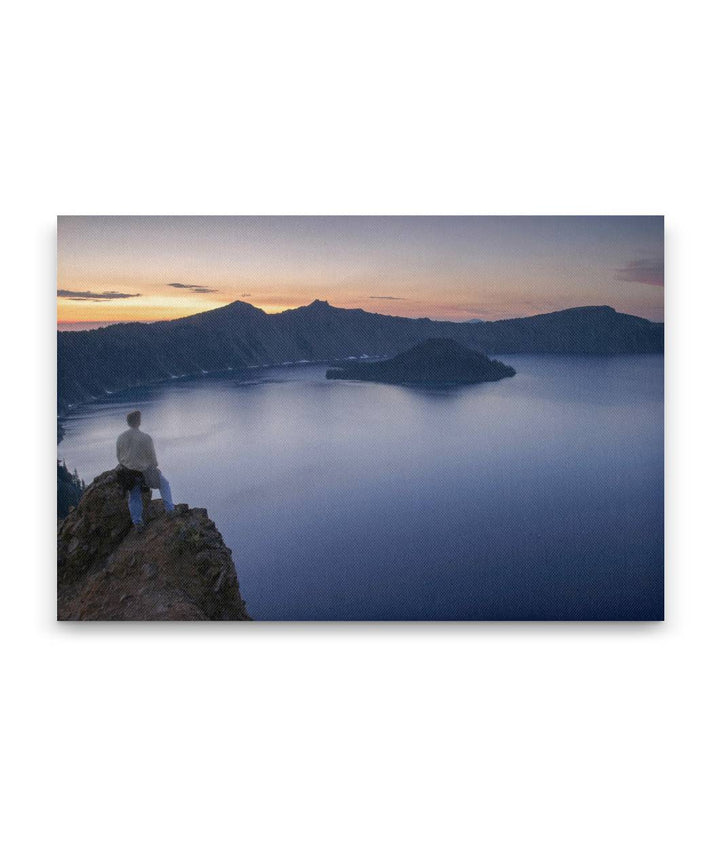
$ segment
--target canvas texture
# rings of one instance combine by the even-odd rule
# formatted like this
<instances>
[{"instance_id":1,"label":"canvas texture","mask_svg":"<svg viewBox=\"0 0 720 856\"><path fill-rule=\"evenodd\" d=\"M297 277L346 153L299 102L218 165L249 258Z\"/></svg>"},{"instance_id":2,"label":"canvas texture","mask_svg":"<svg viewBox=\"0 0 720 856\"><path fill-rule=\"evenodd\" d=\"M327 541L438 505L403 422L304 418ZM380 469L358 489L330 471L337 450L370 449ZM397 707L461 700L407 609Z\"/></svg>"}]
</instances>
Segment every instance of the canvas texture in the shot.
<instances>
[{"instance_id":1,"label":"canvas texture","mask_svg":"<svg viewBox=\"0 0 720 856\"><path fill-rule=\"evenodd\" d=\"M664 225L662 217L256 217L58 217L58 619L75 621L660 621L664 615Z\"/></svg>"}]
</instances>

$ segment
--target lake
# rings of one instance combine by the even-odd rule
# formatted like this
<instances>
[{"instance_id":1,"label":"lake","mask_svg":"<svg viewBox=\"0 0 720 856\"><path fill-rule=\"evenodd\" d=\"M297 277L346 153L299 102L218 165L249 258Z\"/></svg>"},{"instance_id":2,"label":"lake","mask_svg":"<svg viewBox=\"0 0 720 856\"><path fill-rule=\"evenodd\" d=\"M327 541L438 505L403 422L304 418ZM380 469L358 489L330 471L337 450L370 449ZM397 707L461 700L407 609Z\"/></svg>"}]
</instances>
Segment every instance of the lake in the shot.
<instances>
[{"instance_id":1,"label":"lake","mask_svg":"<svg viewBox=\"0 0 720 856\"><path fill-rule=\"evenodd\" d=\"M126 428L125 413L137 407L143 411L142 429L153 435L161 469L171 482L175 501L206 508L232 551L246 608L256 620L478 620L651 620L663 617L663 357L657 355L602 357L515 355L497 357L517 369L517 376L497 382L450 389L428 389L325 379L326 367L312 365L248 370L171 382L106 398L70 412L57 454L88 483L99 473L115 466L115 438Z\"/></svg>"}]
</instances>

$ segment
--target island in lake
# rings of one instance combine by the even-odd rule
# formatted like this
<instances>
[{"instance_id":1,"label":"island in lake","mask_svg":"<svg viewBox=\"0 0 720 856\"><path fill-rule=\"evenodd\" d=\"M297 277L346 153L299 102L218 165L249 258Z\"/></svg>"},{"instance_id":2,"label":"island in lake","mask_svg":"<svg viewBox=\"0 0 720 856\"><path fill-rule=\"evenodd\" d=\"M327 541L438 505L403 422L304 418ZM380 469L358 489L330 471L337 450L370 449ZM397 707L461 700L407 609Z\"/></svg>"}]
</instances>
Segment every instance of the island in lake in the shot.
<instances>
[{"instance_id":1,"label":"island in lake","mask_svg":"<svg viewBox=\"0 0 720 856\"><path fill-rule=\"evenodd\" d=\"M343 379L376 381L388 383L433 384L465 384L492 381L514 376L516 372L513 368L499 361L491 359L484 354L470 349L449 338L431 338L390 359L372 362L359 362L331 368L326 373L326 379Z\"/></svg>"}]
</instances>

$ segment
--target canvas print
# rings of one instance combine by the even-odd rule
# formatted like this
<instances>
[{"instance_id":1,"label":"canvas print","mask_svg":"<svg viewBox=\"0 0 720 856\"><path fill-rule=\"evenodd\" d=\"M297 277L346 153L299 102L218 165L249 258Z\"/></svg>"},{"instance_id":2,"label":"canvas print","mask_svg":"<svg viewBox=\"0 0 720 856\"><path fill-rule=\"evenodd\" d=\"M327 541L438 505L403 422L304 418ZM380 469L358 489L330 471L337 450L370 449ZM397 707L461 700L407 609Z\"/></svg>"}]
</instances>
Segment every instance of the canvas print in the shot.
<instances>
[{"instance_id":1,"label":"canvas print","mask_svg":"<svg viewBox=\"0 0 720 856\"><path fill-rule=\"evenodd\" d=\"M662 217L313 216L62 216L58 218L57 347L57 612L59 620L126 621L654 621L663 619L663 479L664 226Z\"/></svg>"}]
</instances>

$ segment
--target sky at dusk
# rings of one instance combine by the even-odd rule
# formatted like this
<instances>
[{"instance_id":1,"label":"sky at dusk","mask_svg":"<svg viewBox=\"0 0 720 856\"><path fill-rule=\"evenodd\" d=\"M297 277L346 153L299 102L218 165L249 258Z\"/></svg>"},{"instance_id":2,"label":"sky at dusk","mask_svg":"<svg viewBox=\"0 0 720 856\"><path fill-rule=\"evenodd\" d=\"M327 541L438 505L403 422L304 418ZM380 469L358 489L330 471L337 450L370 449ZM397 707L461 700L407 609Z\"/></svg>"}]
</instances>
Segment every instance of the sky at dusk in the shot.
<instances>
[{"instance_id":1,"label":"sky at dusk","mask_svg":"<svg viewBox=\"0 0 720 856\"><path fill-rule=\"evenodd\" d=\"M58 218L58 327L73 330L121 321L149 321L182 317L242 299L270 313L305 305L319 298L339 307L363 309L383 314L459 321L519 317L584 305L611 305L615 310L663 321L663 217L190 217L62 216Z\"/></svg>"}]
</instances>

